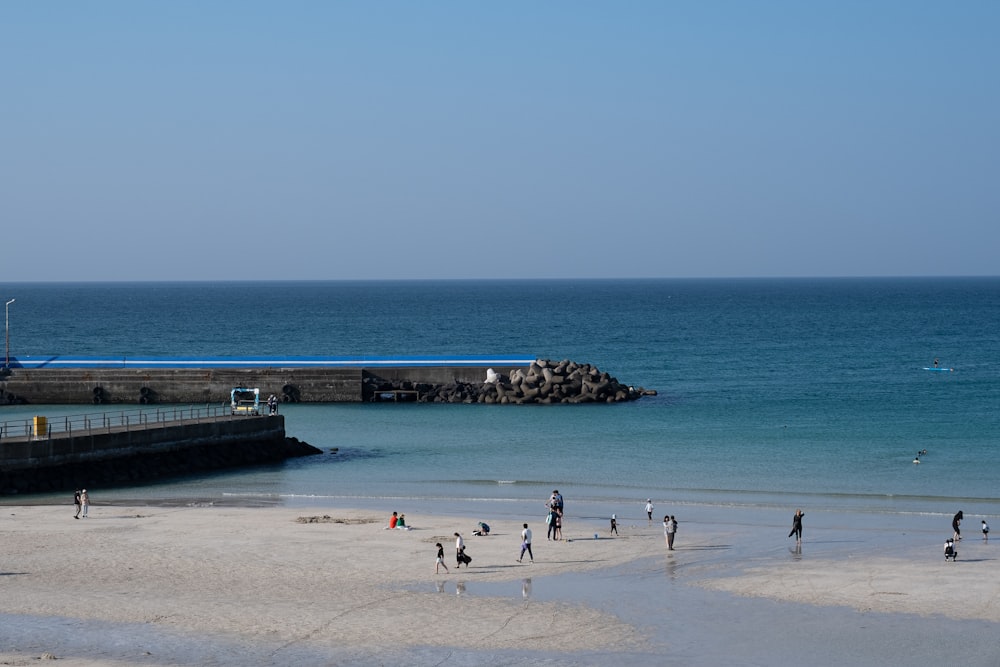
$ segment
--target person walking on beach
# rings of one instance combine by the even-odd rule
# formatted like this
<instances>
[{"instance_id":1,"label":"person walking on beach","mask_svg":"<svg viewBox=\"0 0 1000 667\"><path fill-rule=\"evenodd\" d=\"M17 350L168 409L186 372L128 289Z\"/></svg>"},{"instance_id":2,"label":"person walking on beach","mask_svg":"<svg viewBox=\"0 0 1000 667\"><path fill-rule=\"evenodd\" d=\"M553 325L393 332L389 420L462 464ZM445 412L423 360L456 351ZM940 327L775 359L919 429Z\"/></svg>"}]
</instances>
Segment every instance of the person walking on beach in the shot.
<instances>
[{"instance_id":1,"label":"person walking on beach","mask_svg":"<svg viewBox=\"0 0 1000 667\"><path fill-rule=\"evenodd\" d=\"M445 568L447 574L449 571L444 562L444 551L443 546L439 541L436 545L438 550L436 560L435 573L438 574L440 566Z\"/></svg>"},{"instance_id":2,"label":"person walking on beach","mask_svg":"<svg viewBox=\"0 0 1000 667\"><path fill-rule=\"evenodd\" d=\"M517 562L522 562L524 553L527 552L532 563L533 563L533 554L531 548L532 532L526 523L524 523L521 533L522 540L521 547L521 552Z\"/></svg>"},{"instance_id":3,"label":"person walking on beach","mask_svg":"<svg viewBox=\"0 0 1000 667\"><path fill-rule=\"evenodd\" d=\"M674 540L676 532L676 521L674 517L670 515L665 515L663 523L665 539L668 550L674 550Z\"/></svg>"},{"instance_id":4,"label":"person walking on beach","mask_svg":"<svg viewBox=\"0 0 1000 667\"><path fill-rule=\"evenodd\" d=\"M649 525L651 525L652 519L652 515L654 508L653 503L652 505L651 499L647 499L645 507L645 510L647 514L648 520Z\"/></svg>"},{"instance_id":5,"label":"person walking on beach","mask_svg":"<svg viewBox=\"0 0 1000 667\"><path fill-rule=\"evenodd\" d=\"M960 510L954 515L952 523L952 527L954 532L953 539L957 542L961 540L961 535L960 526L961 522L964 518L963 511Z\"/></svg>"},{"instance_id":6,"label":"person walking on beach","mask_svg":"<svg viewBox=\"0 0 1000 667\"><path fill-rule=\"evenodd\" d=\"M74 518L78 520L80 515L82 502L81 495L81 490L77 489L74 493L74 497L75 513Z\"/></svg>"},{"instance_id":7,"label":"person walking on beach","mask_svg":"<svg viewBox=\"0 0 1000 667\"><path fill-rule=\"evenodd\" d=\"M792 527L788 537L795 535L796 537L796 542L801 542L802 536L802 518L805 516L801 509L797 509L793 517Z\"/></svg>"},{"instance_id":8,"label":"person walking on beach","mask_svg":"<svg viewBox=\"0 0 1000 667\"><path fill-rule=\"evenodd\" d=\"M549 509L546 519L548 525L547 532L547 539L552 539L556 537L556 531L558 512L551 504L546 504Z\"/></svg>"},{"instance_id":9,"label":"person walking on beach","mask_svg":"<svg viewBox=\"0 0 1000 667\"><path fill-rule=\"evenodd\" d=\"M610 534L618 535L617 521L616 514L612 514L610 521L611 525L610 530Z\"/></svg>"},{"instance_id":10,"label":"person walking on beach","mask_svg":"<svg viewBox=\"0 0 1000 667\"><path fill-rule=\"evenodd\" d=\"M982 521L982 526L983 540L988 542L989 527L984 518Z\"/></svg>"},{"instance_id":11,"label":"person walking on beach","mask_svg":"<svg viewBox=\"0 0 1000 667\"><path fill-rule=\"evenodd\" d=\"M80 498L82 511L82 517L87 519L89 508L90 502L89 495L86 489L81 490Z\"/></svg>"},{"instance_id":12,"label":"person walking on beach","mask_svg":"<svg viewBox=\"0 0 1000 667\"><path fill-rule=\"evenodd\" d=\"M456 542L455 546L456 550L457 569L459 569L463 561L464 551L465 546L464 541L459 532L455 532Z\"/></svg>"}]
</instances>

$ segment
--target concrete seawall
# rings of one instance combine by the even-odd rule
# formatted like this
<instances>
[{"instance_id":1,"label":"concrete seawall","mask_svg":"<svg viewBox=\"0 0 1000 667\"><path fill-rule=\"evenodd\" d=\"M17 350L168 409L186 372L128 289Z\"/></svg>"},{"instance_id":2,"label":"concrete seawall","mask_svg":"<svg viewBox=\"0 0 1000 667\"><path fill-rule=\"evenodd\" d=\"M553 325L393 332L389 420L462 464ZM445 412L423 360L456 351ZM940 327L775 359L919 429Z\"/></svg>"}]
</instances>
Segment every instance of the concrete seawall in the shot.
<instances>
[{"instance_id":1,"label":"concrete seawall","mask_svg":"<svg viewBox=\"0 0 1000 667\"><path fill-rule=\"evenodd\" d=\"M528 366L410 366L401 365L372 367L272 368L263 367L227 368L12 368L7 376L0 378L0 403L60 404L151 403L201 403L218 404L228 401L231 387L259 387L264 397L273 393L285 402L327 403L332 402L361 402L374 399L367 392L364 378L371 377L391 382L442 384L455 381L483 383L488 367L503 373Z\"/></svg>"},{"instance_id":2,"label":"concrete seawall","mask_svg":"<svg viewBox=\"0 0 1000 667\"><path fill-rule=\"evenodd\" d=\"M200 471L281 461L289 457L320 451L286 439L283 415L253 417L229 416L156 423L105 426L97 420L93 428L56 433L45 431L25 437L8 437L0 440L0 494L43 492L72 488L108 486Z\"/></svg>"}]
</instances>

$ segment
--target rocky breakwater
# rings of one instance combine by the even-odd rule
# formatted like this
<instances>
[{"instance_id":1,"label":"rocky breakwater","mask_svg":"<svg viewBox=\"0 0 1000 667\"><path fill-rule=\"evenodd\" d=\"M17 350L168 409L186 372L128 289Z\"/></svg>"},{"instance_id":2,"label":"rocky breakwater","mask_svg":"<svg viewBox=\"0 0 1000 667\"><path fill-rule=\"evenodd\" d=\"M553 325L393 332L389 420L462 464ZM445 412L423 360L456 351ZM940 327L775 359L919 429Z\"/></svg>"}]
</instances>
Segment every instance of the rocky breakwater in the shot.
<instances>
[{"instance_id":1,"label":"rocky breakwater","mask_svg":"<svg viewBox=\"0 0 1000 667\"><path fill-rule=\"evenodd\" d=\"M656 391L625 385L610 375L589 364L581 364L571 361L536 360L526 371L515 369L509 375L487 370L483 383L454 382L438 385L401 381L387 382L375 377L366 378L365 394L375 401L410 401L442 403L516 404L557 404L612 403L635 400L643 396L656 395Z\"/></svg>"}]
</instances>

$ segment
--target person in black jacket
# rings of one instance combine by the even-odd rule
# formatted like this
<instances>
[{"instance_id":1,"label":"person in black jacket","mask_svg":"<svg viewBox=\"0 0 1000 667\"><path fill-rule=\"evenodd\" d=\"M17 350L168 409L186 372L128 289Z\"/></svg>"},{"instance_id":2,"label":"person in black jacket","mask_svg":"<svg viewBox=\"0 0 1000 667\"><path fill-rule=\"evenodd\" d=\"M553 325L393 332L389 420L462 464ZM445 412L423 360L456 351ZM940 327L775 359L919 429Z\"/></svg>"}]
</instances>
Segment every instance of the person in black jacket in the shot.
<instances>
[{"instance_id":1,"label":"person in black jacket","mask_svg":"<svg viewBox=\"0 0 1000 667\"><path fill-rule=\"evenodd\" d=\"M802 537L802 519L804 515L801 509L797 509L793 517L792 529L788 536L796 535L796 542L800 542Z\"/></svg>"}]
</instances>

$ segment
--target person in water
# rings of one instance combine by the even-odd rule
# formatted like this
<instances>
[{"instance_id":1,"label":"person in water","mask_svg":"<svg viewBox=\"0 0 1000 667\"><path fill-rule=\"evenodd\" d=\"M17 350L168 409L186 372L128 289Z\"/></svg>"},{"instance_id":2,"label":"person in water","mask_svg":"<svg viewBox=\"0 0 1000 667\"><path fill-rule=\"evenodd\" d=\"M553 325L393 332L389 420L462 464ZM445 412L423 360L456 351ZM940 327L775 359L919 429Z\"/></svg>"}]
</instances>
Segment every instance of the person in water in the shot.
<instances>
[{"instance_id":1,"label":"person in water","mask_svg":"<svg viewBox=\"0 0 1000 667\"><path fill-rule=\"evenodd\" d=\"M793 517L792 529L788 536L789 537L795 534L797 542L801 542L802 536L802 518L805 516L801 509L797 509Z\"/></svg>"},{"instance_id":2,"label":"person in water","mask_svg":"<svg viewBox=\"0 0 1000 667\"><path fill-rule=\"evenodd\" d=\"M961 540L961 536L960 525L963 518L964 518L963 511L959 510L953 517L952 526L954 533L953 540L957 542Z\"/></svg>"}]
</instances>

